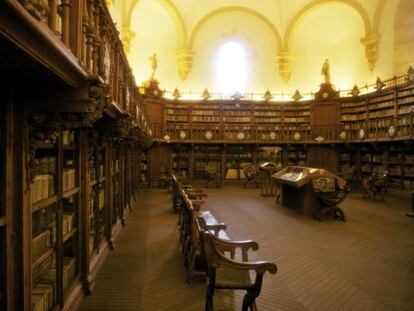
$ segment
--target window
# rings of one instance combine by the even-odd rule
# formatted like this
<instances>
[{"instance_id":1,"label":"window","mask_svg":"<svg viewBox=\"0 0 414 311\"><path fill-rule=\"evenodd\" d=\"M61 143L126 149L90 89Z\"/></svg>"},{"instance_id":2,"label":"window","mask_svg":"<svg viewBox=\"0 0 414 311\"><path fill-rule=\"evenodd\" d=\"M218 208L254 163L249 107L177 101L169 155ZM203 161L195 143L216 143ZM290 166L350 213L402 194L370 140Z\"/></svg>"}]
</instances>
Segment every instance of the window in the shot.
<instances>
[{"instance_id":1,"label":"window","mask_svg":"<svg viewBox=\"0 0 414 311\"><path fill-rule=\"evenodd\" d=\"M244 93L246 89L247 73L247 54L245 49L242 44L234 41L230 41L223 44L219 49L216 56L215 73L216 89L220 92L226 94L231 95L237 92Z\"/></svg>"}]
</instances>

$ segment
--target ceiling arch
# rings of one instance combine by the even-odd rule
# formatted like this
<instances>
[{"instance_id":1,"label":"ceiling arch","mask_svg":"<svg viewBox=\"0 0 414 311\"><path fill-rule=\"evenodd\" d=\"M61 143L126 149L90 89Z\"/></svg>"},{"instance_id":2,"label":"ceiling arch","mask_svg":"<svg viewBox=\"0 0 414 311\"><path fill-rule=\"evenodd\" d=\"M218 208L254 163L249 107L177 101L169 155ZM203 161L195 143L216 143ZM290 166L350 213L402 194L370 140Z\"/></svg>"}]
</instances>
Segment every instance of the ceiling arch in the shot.
<instances>
[{"instance_id":1,"label":"ceiling arch","mask_svg":"<svg viewBox=\"0 0 414 311\"><path fill-rule=\"evenodd\" d=\"M385 4L385 0L378 0L377 5L375 9L374 19L373 20L373 25L372 29L374 32L378 32L379 25L382 14Z\"/></svg>"},{"instance_id":2,"label":"ceiling arch","mask_svg":"<svg viewBox=\"0 0 414 311\"><path fill-rule=\"evenodd\" d=\"M175 25L176 31L177 33L178 47L186 47L187 35L186 27L182 17L177 9L170 0L157 0L157 2L161 4L169 14L173 21ZM130 29L132 15L139 1L140 0L132 0L126 15L125 25Z\"/></svg>"},{"instance_id":3,"label":"ceiling arch","mask_svg":"<svg viewBox=\"0 0 414 311\"><path fill-rule=\"evenodd\" d=\"M371 34L371 26L369 18L367 13L363 6L354 0L315 0L302 8L292 19L288 25L284 37L284 48L287 52L290 48L290 45L294 31L304 17L311 13L312 11L321 6L333 2L337 2L345 4L351 7L357 11L361 17L363 21L365 28L365 35L367 36Z\"/></svg>"},{"instance_id":4,"label":"ceiling arch","mask_svg":"<svg viewBox=\"0 0 414 311\"><path fill-rule=\"evenodd\" d=\"M222 7L212 11L199 20L193 29L189 37L188 45L189 49L192 49L196 38L199 32L204 25L209 21L215 18L216 16L232 12L238 12L246 14L255 17L261 21L271 30L280 50L283 46L281 37L278 30L270 20L262 14L255 10L246 7L236 6L229 6L227 7Z\"/></svg>"}]
</instances>

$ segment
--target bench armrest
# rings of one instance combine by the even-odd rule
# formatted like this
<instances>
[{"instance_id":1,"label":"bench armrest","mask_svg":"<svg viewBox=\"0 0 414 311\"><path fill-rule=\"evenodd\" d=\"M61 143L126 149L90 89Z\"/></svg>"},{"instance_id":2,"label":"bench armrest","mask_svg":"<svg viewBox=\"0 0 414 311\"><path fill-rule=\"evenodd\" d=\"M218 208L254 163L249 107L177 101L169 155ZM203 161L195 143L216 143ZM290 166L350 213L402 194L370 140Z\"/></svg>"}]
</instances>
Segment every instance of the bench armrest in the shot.
<instances>
[{"instance_id":1,"label":"bench armrest","mask_svg":"<svg viewBox=\"0 0 414 311\"><path fill-rule=\"evenodd\" d=\"M247 262L248 260L248 253L249 249L253 249L251 250L256 251L260 248L259 247L258 243L252 240L238 241L229 240L225 240L221 239L216 236L213 236L212 238L216 248L222 253L227 252L231 253L231 258L235 259L234 258L234 255L237 248L240 248L242 253L242 258L243 262Z\"/></svg>"},{"instance_id":2,"label":"bench armrest","mask_svg":"<svg viewBox=\"0 0 414 311\"><path fill-rule=\"evenodd\" d=\"M269 273L274 274L277 272L278 268L277 268L276 264L270 262L264 261L246 262L242 262L231 259L227 257L226 257L218 252L219 255L221 256L220 263L234 269L243 270L252 270L259 274L263 275L265 272L269 271Z\"/></svg>"},{"instance_id":3,"label":"bench armrest","mask_svg":"<svg viewBox=\"0 0 414 311\"><path fill-rule=\"evenodd\" d=\"M227 229L226 224L222 223L218 223L220 224L209 224L211 225L206 224L202 225L202 229L208 231L213 231L216 238L221 230L225 230Z\"/></svg>"}]
</instances>

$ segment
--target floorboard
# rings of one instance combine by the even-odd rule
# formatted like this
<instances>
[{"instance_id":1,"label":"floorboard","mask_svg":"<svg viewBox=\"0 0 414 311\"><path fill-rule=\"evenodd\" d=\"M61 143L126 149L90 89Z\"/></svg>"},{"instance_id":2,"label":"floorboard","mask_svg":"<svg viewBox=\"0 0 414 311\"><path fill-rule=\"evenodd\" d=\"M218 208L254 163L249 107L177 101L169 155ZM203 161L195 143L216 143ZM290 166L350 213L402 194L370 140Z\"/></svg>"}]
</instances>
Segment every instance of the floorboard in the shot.
<instances>
[{"instance_id":1,"label":"floorboard","mask_svg":"<svg viewBox=\"0 0 414 311\"><path fill-rule=\"evenodd\" d=\"M414 310L414 219L406 216L410 203L408 199L388 196L386 202L361 199L361 194L351 194L341 205L348 219L345 223L337 221L317 221L276 204L274 198L262 198L257 189L245 189L237 185L226 185L220 189L206 189L208 195L204 209L213 211L217 219L228 224L228 233L232 239L253 239L259 243L260 248L249 257L253 260L267 260L277 263L279 270L276 275L266 275L261 295L257 301L258 310ZM186 283L182 257L178 246L177 217L171 213L170 197L164 189L145 189L138 198L126 225L98 275L93 295L83 299L79 310L204 310L205 285L201 282ZM215 310L240 310L243 292L219 291L215 296Z\"/></svg>"}]
</instances>

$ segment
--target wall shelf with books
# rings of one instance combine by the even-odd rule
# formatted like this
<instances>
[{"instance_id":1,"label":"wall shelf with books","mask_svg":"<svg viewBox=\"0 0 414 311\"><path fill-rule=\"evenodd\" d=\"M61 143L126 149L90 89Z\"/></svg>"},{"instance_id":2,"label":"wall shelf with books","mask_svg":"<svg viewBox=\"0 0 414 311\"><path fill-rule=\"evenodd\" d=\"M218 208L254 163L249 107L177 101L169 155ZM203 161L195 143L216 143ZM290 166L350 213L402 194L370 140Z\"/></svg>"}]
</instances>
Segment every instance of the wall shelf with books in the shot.
<instances>
[{"instance_id":1,"label":"wall shelf with books","mask_svg":"<svg viewBox=\"0 0 414 311\"><path fill-rule=\"evenodd\" d=\"M112 146L112 151L111 158L112 156L111 171L111 190L112 208L112 214L111 219L112 225L116 224L119 219L120 213L120 152L118 146ZM141 158L139 158L139 164L140 162Z\"/></svg>"},{"instance_id":2,"label":"wall shelf with books","mask_svg":"<svg viewBox=\"0 0 414 311\"><path fill-rule=\"evenodd\" d=\"M227 145L225 148L225 179L230 180L236 180L245 179L244 169L252 164L254 160L253 153L254 153L252 145Z\"/></svg>"},{"instance_id":3,"label":"wall shelf with books","mask_svg":"<svg viewBox=\"0 0 414 311\"><path fill-rule=\"evenodd\" d=\"M299 144L291 144L284 146L282 149L282 161L284 164L284 166L306 166L307 160L307 148L305 145Z\"/></svg>"},{"instance_id":4,"label":"wall shelf with books","mask_svg":"<svg viewBox=\"0 0 414 311\"><path fill-rule=\"evenodd\" d=\"M31 250L32 271L31 275L32 283L31 294L32 306L35 310L39 305L44 305L46 310L52 309L58 305L64 305L65 301L70 293L69 288L80 275L80 238L79 229L80 215L79 208L80 204L79 191L79 152L77 140L77 131L62 131L55 142L47 142L39 144L31 164L30 177L31 175L30 192L32 232Z\"/></svg>"},{"instance_id":5,"label":"wall shelf with books","mask_svg":"<svg viewBox=\"0 0 414 311\"><path fill-rule=\"evenodd\" d=\"M191 122L196 123L220 123L221 121L221 104L211 103L193 103L190 105L191 113Z\"/></svg>"},{"instance_id":6,"label":"wall shelf with books","mask_svg":"<svg viewBox=\"0 0 414 311\"><path fill-rule=\"evenodd\" d=\"M106 165L106 147L102 147L97 145L93 149L93 165L92 170L95 170L94 176L96 182L91 185L90 189L89 214L90 218L89 227L89 253L93 256L99 253L101 245L105 238L104 234L105 232L105 194L106 196L105 188L107 168Z\"/></svg>"},{"instance_id":7,"label":"wall shelf with books","mask_svg":"<svg viewBox=\"0 0 414 311\"><path fill-rule=\"evenodd\" d=\"M189 145L178 144L172 146L171 161L172 161L171 166L173 172L183 180L187 180L188 181L190 177L190 149L191 149Z\"/></svg>"},{"instance_id":8,"label":"wall shelf with books","mask_svg":"<svg viewBox=\"0 0 414 311\"><path fill-rule=\"evenodd\" d=\"M209 145L194 145L193 150L193 165L194 169L193 178L196 179L205 179L205 171L207 170L210 172L221 172L221 154L222 150L220 145L213 145L207 144Z\"/></svg>"}]
</instances>

